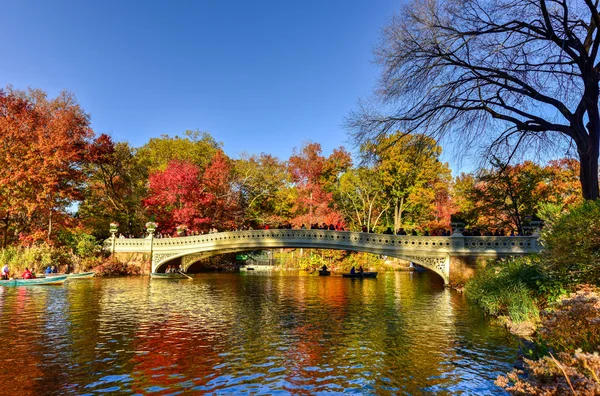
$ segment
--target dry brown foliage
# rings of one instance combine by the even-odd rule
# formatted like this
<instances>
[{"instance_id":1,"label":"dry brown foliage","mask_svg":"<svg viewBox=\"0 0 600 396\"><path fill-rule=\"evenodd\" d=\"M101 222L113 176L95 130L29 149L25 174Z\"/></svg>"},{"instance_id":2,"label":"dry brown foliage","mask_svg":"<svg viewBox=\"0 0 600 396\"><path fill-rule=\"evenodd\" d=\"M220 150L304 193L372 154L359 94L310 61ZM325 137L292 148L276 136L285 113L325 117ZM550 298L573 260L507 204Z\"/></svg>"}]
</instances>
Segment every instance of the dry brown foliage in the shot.
<instances>
[{"instance_id":1,"label":"dry brown foliage","mask_svg":"<svg viewBox=\"0 0 600 396\"><path fill-rule=\"evenodd\" d=\"M128 263L120 262L116 260L109 259L97 267L93 268L96 276L126 275L139 275L141 272L139 265L132 264Z\"/></svg>"},{"instance_id":2,"label":"dry brown foliage","mask_svg":"<svg viewBox=\"0 0 600 396\"><path fill-rule=\"evenodd\" d=\"M543 311L542 316L542 327L540 331L540 337L543 343L550 349L557 352L573 352L578 349L587 352L597 351L600 344L600 295L595 287L583 284L576 292L554 304L551 310Z\"/></svg>"},{"instance_id":3,"label":"dry brown foliage","mask_svg":"<svg viewBox=\"0 0 600 396\"><path fill-rule=\"evenodd\" d=\"M553 311L547 311L542 314L542 328L540 332L540 338L545 345L559 352L556 357L551 354L536 361L525 359L526 371L515 370L507 375L498 377L495 383L512 394L519 395L600 395L600 356L598 352L600 348L600 296L596 288L589 286L582 286L578 291L556 303ZM585 352L580 348L585 347Z\"/></svg>"}]
</instances>

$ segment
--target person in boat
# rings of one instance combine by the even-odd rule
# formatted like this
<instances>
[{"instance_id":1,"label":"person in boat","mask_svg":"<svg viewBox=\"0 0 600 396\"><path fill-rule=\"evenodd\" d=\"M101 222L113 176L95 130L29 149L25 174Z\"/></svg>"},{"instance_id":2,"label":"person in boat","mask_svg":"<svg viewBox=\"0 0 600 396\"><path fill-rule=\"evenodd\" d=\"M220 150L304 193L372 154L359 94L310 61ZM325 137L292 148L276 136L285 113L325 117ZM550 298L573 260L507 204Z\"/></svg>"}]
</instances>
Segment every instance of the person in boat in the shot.
<instances>
[{"instance_id":1,"label":"person in boat","mask_svg":"<svg viewBox=\"0 0 600 396\"><path fill-rule=\"evenodd\" d=\"M362 274L364 273L364 269L363 269L362 265L360 265L358 271L358 273Z\"/></svg>"},{"instance_id":2,"label":"person in boat","mask_svg":"<svg viewBox=\"0 0 600 396\"><path fill-rule=\"evenodd\" d=\"M51 266L48 266L45 271L45 274L50 274L52 273L52 269Z\"/></svg>"},{"instance_id":3,"label":"person in boat","mask_svg":"<svg viewBox=\"0 0 600 396\"><path fill-rule=\"evenodd\" d=\"M326 264L324 264L321 269L322 269L322 271L326 272L328 269Z\"/></svg>"},{"instance_id":4,"label":"person in boat","mask_svg":"<svg viewBox=\"0 0 600 396\"><path fill-rule=\"evenodd\" d=\"M52 265L51 269L53 274L57 273L57 267L53 265Z\"/></svg>"},{"instance_id":5,"label":"person in boat","mask_svg":"<svg viewBox=\"0 0 600 396\"><path fill-rule=\"evenodd\" d=\"M31 271L26 267L24 271L21 275L22 278L25 279L32 279L33 277L33 275Z\"/></svg>"},{"instance_id":6,"label":"person in boat","mask_svg":"<svg viewBox=\"0 0 600 396\"><path fill-rule=\"evenodd\" d=\"M353 266L350 271L350 274L353 275L356 273L355 267Z\"/></svg>"},{"instance_id":7,"label":"person in boat","mask_svg":"<svg viewBox=\"0 0 600 396\"><path fill-rule=\"evenodd\" d=\"M8 264L5 264L2 269L1 274L1 279L4 280L8 280L9 278L9 269Z\"/></svg>"}]
</instances>

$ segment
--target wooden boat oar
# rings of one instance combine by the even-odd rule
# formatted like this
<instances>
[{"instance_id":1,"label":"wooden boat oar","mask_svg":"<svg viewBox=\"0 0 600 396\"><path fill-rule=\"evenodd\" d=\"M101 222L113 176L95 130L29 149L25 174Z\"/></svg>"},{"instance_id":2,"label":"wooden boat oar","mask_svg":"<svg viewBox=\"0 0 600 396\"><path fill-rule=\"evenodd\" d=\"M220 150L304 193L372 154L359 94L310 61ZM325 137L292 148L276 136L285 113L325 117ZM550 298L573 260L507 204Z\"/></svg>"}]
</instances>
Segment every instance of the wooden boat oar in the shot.
<instances>
[{"instance_id":1,"label":"wooden boat oar","mask_svg":"<svg viewBox=\"0 0 600 396\"><path fill-rule=\"evenodd\" d=\"M193 278L180 271L178 271L179 273L191 280L193 280Z\"/></svg>"}]
</instances>

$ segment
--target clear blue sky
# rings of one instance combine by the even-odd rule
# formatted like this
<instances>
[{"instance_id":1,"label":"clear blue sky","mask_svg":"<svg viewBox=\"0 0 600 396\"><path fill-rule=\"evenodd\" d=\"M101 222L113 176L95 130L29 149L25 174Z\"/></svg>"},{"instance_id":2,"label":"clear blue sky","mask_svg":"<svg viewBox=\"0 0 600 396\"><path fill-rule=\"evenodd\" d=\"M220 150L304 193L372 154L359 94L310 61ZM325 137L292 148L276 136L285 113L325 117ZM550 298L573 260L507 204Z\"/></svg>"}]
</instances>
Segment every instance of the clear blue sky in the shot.
<instances>
[{"instance_id":1,"label":"clear blue sky","mask_svg":"<svg viewBox=\"0 0 600 396\"><path fill-rule=\"evenodd\" d=\"M225 153L234 157L241 152L257 153L266 152L286 160L295 148L310 140L321 143L326 154L339 145L350 146L342 120L356 105L358 99L372 93L379 71L371 55L383 28L401 5L400 0L222 1L48 1L0 0L2 12L0 16L0 86L11 84L18 88L34 87L43 89L53 96L62 89L72 91L91 118L95 133L107 133L117 141L127 141L136 147L161 134L180 135L189 128L207 131L224 144Z\"/></svg>"}]
</instances>

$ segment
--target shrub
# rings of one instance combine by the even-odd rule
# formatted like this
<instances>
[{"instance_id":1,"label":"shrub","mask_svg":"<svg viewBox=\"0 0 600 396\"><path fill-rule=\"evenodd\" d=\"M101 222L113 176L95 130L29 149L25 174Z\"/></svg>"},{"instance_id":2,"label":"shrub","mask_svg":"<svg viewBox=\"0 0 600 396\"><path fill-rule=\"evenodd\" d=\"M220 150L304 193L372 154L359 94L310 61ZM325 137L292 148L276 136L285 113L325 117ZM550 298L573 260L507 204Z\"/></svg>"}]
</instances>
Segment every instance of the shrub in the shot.
<instances>
[{"instance_id":1,"label":"shrub","mask_svg":"<svg viewBox=\"0 0 600 396\"><path fill-rule=\"evenodd\" d=\"M108 260L94 268L96 276L126 275L140 275L141 271L140 267L136 265L130 265L127 263L116 261L118 260L109 259Z\"/></svg>"},{"instance_id":2,"label":"shrub","mask_svg":"<svg viewBox=\"0 0 600 396\"><path fill-rule=\"evenodd\" d=\"M600 200L597 201L587 201L573 208L569 212L557 219L549 230L545 230L542 234L542 240L545 248L543 264L547 273L565 285L587 283L600 285Z\"/></svg>"},{"instance_id":3,"label":"shrub","mask_svg":"<svg viewBox=\"0 0 600 396\"><path fill-rule=\"evenodd\" d=\"M537 361L525 359L526 371L516 370L505 376L499 376L495 383L512 394L517 395L600 395L600 382L597 377L600 373L600 357L597 352L593 354L577 352L575 354L561 353L557 357L547 356ZM524 373L528 376L523 377Z\"/></svg>"},{"instance_id":4,"label":"shrub","mask_svg":"<svg viewBox=\"0 0 600 396\"><path fill-rule=\"evenodd\" d=\"M478 271L475 276L465 286L465 291L468 297L473 300L488 313L494 315L508 315L513 322L519 323L525 321L536 321L539 316L539 310L536 301L538 290L538 284L543 277L539 269L540 256L527 256L494 262L490 262L486 267Z\"/></svg>"},{"instance_id":5,"label":"shrub","mask_svg":"<svg viewBox=\"0 0 600 396\"><path fill-rule=\"evenodd\" d=\"M521 395L559 395L566 394L589 395L600 395L600 357L598 353L600 345L600 296L596 290L588 286L582 286L579 291L553 305L552 310L547 311L542 314L542 328L540 332L540 339L543 344L557 354L546 356L536 361L525 359L526 371L516 370L505 376L499 376L495 383L511 393Z\"/></svg>"},{"instance_id":6,"label":"shrub","mask_svg":"<svg viewBox=\"0 0 600 396\"><path fill-rule=\"evenodd\" d=\"M580 287L578 291L552 305L550 310L542 312L542 327L539 333L541 343L548 348L555 352L573 352L578 349L591 353L598 350L600 346L600 296L595 288L585 285Z\"/></svg>"}]
</instances>

